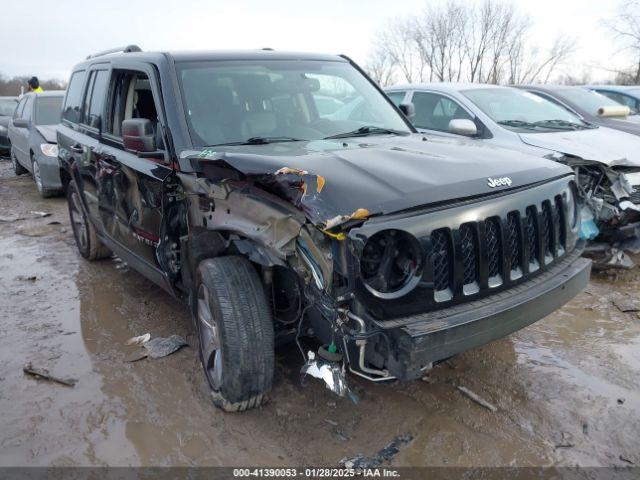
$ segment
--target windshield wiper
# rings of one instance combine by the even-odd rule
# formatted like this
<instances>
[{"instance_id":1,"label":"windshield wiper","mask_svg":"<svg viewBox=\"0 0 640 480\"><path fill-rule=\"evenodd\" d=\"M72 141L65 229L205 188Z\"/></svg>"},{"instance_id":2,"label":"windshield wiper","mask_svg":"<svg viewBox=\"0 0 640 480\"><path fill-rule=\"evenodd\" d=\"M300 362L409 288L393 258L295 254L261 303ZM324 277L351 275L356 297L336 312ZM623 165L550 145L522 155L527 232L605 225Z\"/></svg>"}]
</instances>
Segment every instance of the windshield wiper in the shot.
<instances>
[{"instance_id":1,"label":"windshield wiper","mask_svg":"<svg viewBox=\"0 0 640 480\"><path fill-rule=\"evenodd\" d=\"M230 142L211 145L206 146L208 147L223 146L251 145L264 145L273 143L290 142L303 141L307 140L290 137L283 136L265 137L255 137L251 137L243 141Z\"/></svg>"},{"instance_id":2,"label":"windshield wiper","mask_svg":"<svg viewBox=\"0 0 640 480\"><path fill-rule=\"evenodd\" d=\"M501 125L512 127L529 129L534 130L538 129L540 127L535 123L518 120L512 119L514 120L504 120L496 122Z\"/></svg>"},{"instance_id":3,"label":"windshield wiper","mask_svg":"<svg viewBox=\"0 0 640 480\"><path fill-rule=\"evenodd\" d=\"M550 128L569 129L576 130L589 128L588 124L581 124L574 122L558 119L554 119L550 120L544 120L535 122L535 125Z\"/></svg>"},{"instance_id":4,"label":"windshield wiper","mask_svg":"<svg viewBox=\"0 0 640 480\"><path fill-rule=\"evenodd\" d=\"M351 137L360 136L375 135L384 134L407 135L410 133L398 130L381 127L373 126L364 126L355 130L324 137L325 140L332 139L346 138Z\"/></svg>"}]
</instances>

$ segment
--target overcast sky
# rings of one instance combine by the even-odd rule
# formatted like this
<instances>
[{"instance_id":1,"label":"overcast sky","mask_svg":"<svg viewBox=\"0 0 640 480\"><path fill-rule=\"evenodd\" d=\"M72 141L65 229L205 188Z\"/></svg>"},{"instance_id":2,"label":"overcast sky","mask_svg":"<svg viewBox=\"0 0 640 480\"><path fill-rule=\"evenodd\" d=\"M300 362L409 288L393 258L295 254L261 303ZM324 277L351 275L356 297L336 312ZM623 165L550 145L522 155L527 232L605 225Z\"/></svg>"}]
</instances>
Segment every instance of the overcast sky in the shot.
<instances>
[{"instance_id":1,"label":"overcast sky","mask_svg":"<svg viewBox=\"0 0 640 480\"><path fill-rule=\"evenodd\" d=\"M28 1L2 0L0 10L3 19L0 31L0 72L6 76L33 75L66 79L73 65L90 53L109 48L134 43L146 50L241 49L271 47L280 50L289 50L347 54L362 65L366 60L372 38L389 17L418 14L427 2L423 0L263 0L109 0L102 2L67 0ZM559 32L577 38L579 48L569 69L574 74L587 66L619 67L627 63L602 23L615 14L619 0L521 0L513 2L534 22L533 44L546 47ZM594 79L608 78L606 71L593 68L591 72Z\"/></svg>"}]
</instances>

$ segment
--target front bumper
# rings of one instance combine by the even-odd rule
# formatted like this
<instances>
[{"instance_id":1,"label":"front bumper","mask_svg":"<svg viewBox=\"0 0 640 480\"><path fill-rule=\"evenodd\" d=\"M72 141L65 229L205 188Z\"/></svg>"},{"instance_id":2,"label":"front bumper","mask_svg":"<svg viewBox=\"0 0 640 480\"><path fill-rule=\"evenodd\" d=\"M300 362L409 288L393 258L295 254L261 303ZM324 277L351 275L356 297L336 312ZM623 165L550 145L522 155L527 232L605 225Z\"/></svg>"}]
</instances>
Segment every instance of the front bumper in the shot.
<instances>
[{"instance_id":1,"label":"front bumper","mask_svg":"<svg viewBox=\"0 0 640 480\"><path fill-rule=\"evenodd\" d=\"M387 334L392 337L396 346L386 362L389 373L399 379L406 380L419 378L422 374L424 367L476 347L506 336L531 324L560 308L580 292L588 284L591 268L591 261L580 257L582 250L577 249L552 268L527 282L479 300L443 310L403 318L377 325L387 330Z\"/></svg>"},{"instance_id":2,"label":"front bumper","mask_svg":"<svg viewBox=\"0 0 640 480\"><path fill-rule=\"evenodd\" d=\"M42 182L44 188L50 190L57 190L62 189L62 184L60 176L60 168L58 158L45 155L41 153L36 157L40 168L40 174Z\"/></svg>"}]
</instances>

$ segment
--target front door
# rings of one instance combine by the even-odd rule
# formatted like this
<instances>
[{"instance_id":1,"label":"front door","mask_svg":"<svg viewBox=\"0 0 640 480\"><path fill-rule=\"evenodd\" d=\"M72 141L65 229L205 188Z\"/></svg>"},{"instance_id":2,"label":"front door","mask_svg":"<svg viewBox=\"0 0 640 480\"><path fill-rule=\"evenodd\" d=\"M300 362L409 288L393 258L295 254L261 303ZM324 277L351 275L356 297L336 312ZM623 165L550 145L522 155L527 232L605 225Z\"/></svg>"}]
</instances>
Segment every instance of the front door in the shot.
<instances>
[{"instance_id":1,"label":"front door","mask_svg":"<svg viewBox=\"0 0 640 480\"><path fill-rule=\"evenodd\" d=\"M100 143L94 150L96 161L96 182L99 219L105 234L153 269L161 269L156 252L160 239L161 224L163 216L163 194L164 182L174 171L165 161L164 142L160 130L158 112L158 91L153 73L145 69L135 70L113 68L110 81L109 96L106 102L105 121ZM149 119L154 127L158 153L157 158L141 158L137 152L127 151L124 147L121 133L122 121L137 118Z\"/></svg>"}]
</instances>

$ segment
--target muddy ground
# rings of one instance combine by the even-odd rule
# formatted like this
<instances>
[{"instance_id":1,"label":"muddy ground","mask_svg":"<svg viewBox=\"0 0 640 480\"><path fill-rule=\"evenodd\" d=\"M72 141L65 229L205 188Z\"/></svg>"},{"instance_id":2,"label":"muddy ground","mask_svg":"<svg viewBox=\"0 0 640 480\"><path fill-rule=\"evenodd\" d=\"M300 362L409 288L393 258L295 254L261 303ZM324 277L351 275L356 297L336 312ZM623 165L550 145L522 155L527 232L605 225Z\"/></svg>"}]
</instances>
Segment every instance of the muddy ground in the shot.
<instances>
[{"instance_id":1,"label":"muddy ground","mask_svg":"<svg viewBox=\"0 0 640 480\"><path fill-rule=\"evenodd\" d=\"M187 309L141 276L112 260L89 263L78 256L69 225L65 198L39 199L30 176L14 177L8 162L0 161L0 217L7 217L0 224L0 466L66 465L336 465L344 456L372 455L399 434L411 433L415 438L388 463L393 466L528 466L571 465L602 466L640 464L640 319L637 312L624 312L613 304L637 300L640 283L640 270L595 275L586 291L560 311L507 338L469 352L435 368L426 381L377 385L349 377L362 402L358 405L336 397L313 379L305 389L299 384L300 355L294 347L278 351L274 390L266 407L240 414L225 414L212 406L198 361L194 331ZM163 359L127 363L127 338L147 332L154 336L185 335L191 346ZM29 361L60 376L79 379L72 388L25 376L21 367ZM498 407L494 413L470 401L455 388L464 385ZM47 211L52 215L37 219L32 211Z\"/></svg>"}]
</instances>

